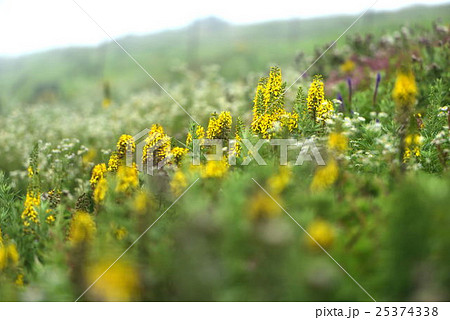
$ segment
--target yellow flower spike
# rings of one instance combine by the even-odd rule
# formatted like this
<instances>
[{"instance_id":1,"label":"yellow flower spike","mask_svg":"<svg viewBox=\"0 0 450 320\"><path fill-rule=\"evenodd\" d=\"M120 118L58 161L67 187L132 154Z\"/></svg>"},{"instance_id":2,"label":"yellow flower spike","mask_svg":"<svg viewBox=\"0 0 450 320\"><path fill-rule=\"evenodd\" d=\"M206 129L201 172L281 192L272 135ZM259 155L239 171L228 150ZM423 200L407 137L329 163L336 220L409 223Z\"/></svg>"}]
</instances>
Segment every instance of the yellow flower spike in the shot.
<instances>
[{"instance_id":1,"label":"yellow flower spike","mask_svg":"<svg viewBox=\"0 0 450 320\"><path fill-rule=\"evenodd\" d=\"M106 178L101 178L96 185L93 194L93 198L95 202L95 203L99 204L100 203L104 200L105 197L108 189L108 182Z\"/></svg>"},{"instance_id":2,"label":"yellow flower spike","mask_svg":"<svg viewBox=\"0 0 450 320\"><path fill-rule=\"evenodd\" d=\"M116 263L98 280L97 278L111 265L111 261L102 261L94 265L87 268L87 279L89 283L97 281L96 285L92 287L90 294L94 296L94 300L114 302L121 301L131 301L138 299L139 287L139 283L138 272L133 266L121 260Z\"/></svg>"},{"instance_id":3,"label":"yellow flower spike","mask_svg":"<svg viewBox=\"0 0 450 320\"><path fill-rule=\"evenodd\" d=\"M316 75L313 80L308 91L307 102L307 111L313 118L317 122L323 122L331 117L332 113L334 112L334 108L333 103L329 100L325 100L325 92L323 80L321 75Z\"/></svg>"},{"instance_id":4,"label":"yellow flower spike","mask_svg":"<svg viewBox=\"0 0 450 320\"><path fill-rule=\"evenodd\" d=\"M101 163L96 165L95 165L92 171L90 182L92 188L95 189L95 187L99 180L103 179L107 170L107 168L105 163Z\"/></svg>"},{"instance_id":5,"label":"yellow flower spike","mask_svg":"<svg viewBox=\"0 0 450 320\"><path fill-rule=\"evenodd\" d=\"M11 265L17 265L17 264L19 260L19 254L17 250L16 245L11 243L6 246L6 250L8 258L8 259Z\"/></svg>"},{"instance_id":6,"label":"yellow flower spike","mask_svg":"<svg viewBox=\"0 0 450 320\"><path fill-rule=\"evenodd\" d=\"M20 257L15 244L9 243L11 244L9 244L5 246L1 245L0 248L0 270L2 270L8 267L15 267L18 263Z\"/></svg>"},{"instance_id":7,"label":"yellow flower spike","mask_svg":"<svg viewBox=\"0 0 450 320\"><path fill-rule=\"evenodd\" d=\"M348 138L342 133L332 132L334 133L330 133L328 141L328 146L330 149L339 153L344 153L348 148Z\"/></svg>"},{"instance_id":8,"label":"yellow flower spike","mask_svg":"<svg viewBox=\"0 0 450 320\"><path fill-rule=\"evenodd\" d=\"M201 125L197 125L195 132L197 137L197 139L204 139L205 135L205 130ZM187 137L186 141L186 145L189 146L192 142L192 135L189 131Z\"/></svg>"},{"instance_id":9,"label":"yellow flower spike","mask_svg":"<svg viewBox=\"0 0 450 320\"><path fill-rule=\"evenodd\" d=\"M201 169L201 177L204 178L221 178L225 176L228 171L229 165L225 158L224 160L218 161L208 161Z\"/></svg>"},{"instance_id":10,"label":"yellow flower spike","mask_svg":"<svg viewBox=\"0 0 450 320\"><path fill-rule=\"evenodd\" d=\"M27 169L28 173L28 177L31 178L34 174L33 169L30 165Z\"/></svg>"},{"instance_id":11,"label":"yellow flower spike","mask_svg":"<svg viewBox=\"0 0 450 320\"><path fill-rule=\"evenodd\" d=\"M415 77L412 71L407 72L399 72L397 76L393 92L392 91L392 96L396 104L400 108L411 107L415 104L416 100L417 92L417 88L416 84Z\"/></svg>"},{"instance_id":12,"label":"yellow flower spike","mask_svg":"<svg viewBox=\"0 0 450 320\"><path fill-rule=\"evenodd\" d=\"M313 80L308 91L307 102L307 108L310 113L315 113L320 107L324 101L325 97L324 96L324 86L323 82L322 77L321 75L316 75Z\"/></svg>"},{"instance_id":13,"label":"yellow flower spike","mask_svg":"<svg viewBox=\"0 0 450 320\"><path fill-rule=\"evenodd\" d=\"M324 190L333 185L336 181L338 177L339 172L337 163L335 160L331 160L326 166L318 168L315 174L312 182L310 187L311 191L316 192Z\"/></svg>"},{"instance_id":14,"label":"yellow flower spike","mask_svg":"<svg viewBox=\"0 0 450 320\"><path fill-rule=\"evenodd\" d=\"M38 217L38 213L36 209L40 204L40 194L35 192L31 189L30 188L27 192L25 201L24 205L24 209L21 215L21 217L25 226L30 226L32 222L36 224L40 222L39 221Z\"/></svg>"},{"instance_id":15,"label":"yellow flower spike","mask_svg":"<svg viewBox=\"0 0 450 320\"><path fill-rule=\"evenodd\" d=\"M231 130L232 118L230 112L224 111L219 114L213 113L210 118L206 134L207 139L225 139L229 138L229 134Z\"/></svg>"},{"instance_id":16,"label":"yellow flower spike","mask_svg":"<svg viewBox=\"0 0 450 320\"><path fill-rule=\"evenodd\" d=\"M111 172L116 172L121 164L119 154L115 152L113 152L110 157L109 161L108 162L108 166L107 170Z\"/></svg>"},{"instance_id":17,"label":"yellow flower spike","mask_svg":"<svg viewBox=\"0 0 450 320\"><path fill-rule=\"evenodd\" d=\"M176 147L172 149L171 152L173 156L174 163L177 165L180 165L184 157L187 153L189 150L190 149L180 147Z\"/></svg>"},{"instance_id":18,"label":"yellow flower spike","mask_svg":"<svg viewBox=\"0 0 450 320\"><path fill-rule=\"evenodd\" d=\"M134 209L140 214L145 213L152 204L151 198L150 197L147 193L143 191L139 191L136 195L133 202Z\"/></svg>"},{"instance_id":19,"label":"yellow flower spike","mask_svg":"<svg viewBox=\"0 0 450 320\"><path fill-rule=\"evenodd\" d=\"M170 152L171 145L171 141L170 137L165 134L162 126L158 124L153 124L151 129L145 141L146 143L143 149L143 153L142 158L144 164L148 163L147 162L150 151L154 152L153 153L153 165L157 165L161 161L166 158L167 158Z\"/></svg>"},{"instance_id":20,"label":"yellow flower spike","mask_svg":"<svg viewBox=\"0 0 450 320\"><path fill-rule=\"evenodd\" d=\"M118 170L117 175L117 179L118 179L116 187L116 192L120 192L125 193L129 192L137 188L138 184L139 184L138 173L136 166L129 167L127 166L121 166Z\"/></svg>"},{"instance_id":21,"label":"yellow flower spike","mask_svg":"<svg viewBox=\"0 0 450 320\"><path fill-rule=\"evenodd\" d=\"M320 219L314 221L308 226L307 231L311 237L315 239L324 249L331 247L334 242L335 237L335 233L332 225L325 221ZM308 235L305 235L309 247L314 250L321 249L317 245L315 241L311 239Z\"/></svg>"},{"instance_id":22,"label":"yellow flower spike","mask_svg":"<svg viewBox=\"0 0 450 320\"><path fill-rule=\"evenodd\" d=\"M242 139L238 133L236 133L235 136L235 144L230 151L231 151L231 154L237 157L239 157L241 153L242 149Z\"/></svg>"},{"instance_id":23,"label":"yellow flower spike","mask_svg":"<svg viewBox=\"0 0 450 320\"><path fill-rule=\"evenodd\" d=\"M279 122L283 125L288 125L290 132L294 129L297 121L295 121L295 114L287 114L284 108L284 86L282 79L281 70L277 67L272 67L268 78L261 78L258 84L254 100L253 115L251 126L252 132L255 134L259 134L265 139L269 139L273 136L274 123ZM288 121L283 121L285 117Z\"/></svg>"},{"instance_id":24,"label":"yellow flower spike","mask_svg":"<svg viewBox=\"0 0 450 320\"><path fill-rule=\"evenodd\" d=\"M181 195L181 193L185 190L188 185L188 182L185 174L181 170L177 170L174 175L170 183L170 186L173 193L177 196Z\"/></svg>"},{"instance_id":25,"label":"yellow flower spike","mask_svg":"<svg viewBox=\"0 0 450 320\"><path fill-rule=\"evenodd\" d=\"M266 107L269 107L272 103L276 107L280 105L277 100L281 97L282 91L282 76L280 68L276 67L272 67L270 71L269 75L263 96L263 102Z\"/></svg>"},{"instance_id":26,"label":"yellow flower spike","mask_svg":"<svg viewBox=\"0 0 450 320\"><path fill-rule=\"evenodd\" d=\"M298 128L299 114L295 111L291 113L287 113L287 119L288 117L287 126L290 133L291 131L291 133L296 129Z\"/></svg>"},{"instance_id":27,"label":"yellow flower spike","mask_svg":"<svg viewBox=\"0 0 450 320\"><path fill-rule=\"evenodd\" d=\"M78 245L78 244L91 242L94 238L96 231L96 226L92 216L88 213L82 211L78 211L73 217L70 225L69 236L69 241L74 245Z\"/></svg>"},{"instance_id":28,"label":"yellow flower spike","mask_svg":"<svg viewBox=\"0 0 450 320\"><path fill-rule=\"evenodd\" d=\"M134 138L130 135L122 134L117 143L117 153L120 159L122 159L126 156L126 152L129 150L132 152L136 151L135 150L135 145Z\"/></svg>"}]
</instances>

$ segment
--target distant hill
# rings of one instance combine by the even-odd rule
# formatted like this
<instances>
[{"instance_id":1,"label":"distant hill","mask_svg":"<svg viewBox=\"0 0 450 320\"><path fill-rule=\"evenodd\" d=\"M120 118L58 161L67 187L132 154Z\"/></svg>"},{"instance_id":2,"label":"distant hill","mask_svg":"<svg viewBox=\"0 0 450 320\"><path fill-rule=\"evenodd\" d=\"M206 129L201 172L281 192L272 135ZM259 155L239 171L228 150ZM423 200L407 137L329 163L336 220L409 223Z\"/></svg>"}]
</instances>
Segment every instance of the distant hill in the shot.
<instances>
[{"instance_id":1,"label":"distant hill","mask_svg":"<svg viewBox=\"0 0 450 320\"><path fill-rule=\"evenodd\" d=\"M238 79L244 77L250 72L263 72L271 64L277 64L283 67L293 65L299 52L311 53L315 47L334 40L355 20L356 16L333 16L311 19L294 19L268 22L249 25L234 25L213 17L197 21L182 29L170 30L143 36L130 36L117 39L158 81L169 82L177 80L176 66L185 65L194 71L208 64L219 64L223 76L229 79ZM106 80L111 83L117 96L126 97L130 91L154 87L154 83L142 72L116 44L109 42L96 47L78 47L59 49L14 58L0 59L0 106L21 103L27 103L61 101L73 101L82 96L101 95L102 82ZM430 27L433 21L439 19L448 24L450 15L450 5L410 7L396 12L369 12L347 34L372 33L378 35L387 31L397 30L403 25Z\"/></svg>"}]
</instances>

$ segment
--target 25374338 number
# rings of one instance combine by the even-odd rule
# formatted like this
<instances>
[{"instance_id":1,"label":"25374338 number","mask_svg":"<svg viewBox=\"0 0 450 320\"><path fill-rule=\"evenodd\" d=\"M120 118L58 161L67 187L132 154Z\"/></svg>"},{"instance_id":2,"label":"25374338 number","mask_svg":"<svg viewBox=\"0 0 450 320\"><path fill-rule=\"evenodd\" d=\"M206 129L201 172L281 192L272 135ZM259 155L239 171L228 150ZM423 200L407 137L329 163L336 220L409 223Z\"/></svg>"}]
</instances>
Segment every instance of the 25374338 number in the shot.
<instances>
[{"instance_id":1,"label":"25374338 number","mask_svg":"<svg viewBox=\"0 0 450 320\"><path fill-rule=\"evenodd\" d=\"M430 307L383 307L385 308L380 307L376 307L377 311L376 316L403 316L408 314L411 316L437 316L438 314L438 308L436 307L428 308Z\"/></svg>"}]
</instances>

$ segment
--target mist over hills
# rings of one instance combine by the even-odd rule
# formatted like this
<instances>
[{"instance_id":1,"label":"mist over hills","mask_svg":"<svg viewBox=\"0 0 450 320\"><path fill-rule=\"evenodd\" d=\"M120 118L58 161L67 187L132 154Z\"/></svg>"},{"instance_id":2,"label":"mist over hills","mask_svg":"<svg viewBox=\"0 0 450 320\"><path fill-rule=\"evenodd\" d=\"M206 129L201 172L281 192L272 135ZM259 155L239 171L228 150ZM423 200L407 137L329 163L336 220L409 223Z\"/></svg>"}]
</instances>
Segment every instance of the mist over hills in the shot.
<instances>
[{"instance_id":1,"label":"mist over hills","mask_svg":"<svg viewBox=\"0 0 450 320\"><path fill-rule=\"evenodd\" d=\"M177 81L177 72L181 66L194 71L200 71L202 67L213 64L220 65L220 74L228 79L242 79L250 72L263 72L270 64L277 64L281 66L295 66L295 57L301 52L308 54L312 53L315 47L334 41L357 17L344 15L309 19L294 19L274 21L248 25L234 25L215 17L198 20L183 28L173 29L145 35L121 37L117 40L148 72L160 82L164 83ZM10 58L0 58L0 108L17 104L67 102L77 100L80 95L101 95L102 82L108 81L115 90L117 98L123 97L134 91L155 87L154 82L111 40L95 47L78 47L62 48ZM372 33L376 35L397 30L404 25L418 25L429 28L435 20L439 19L448 25L450 14L450 4L439 6L416 6L392 12L368 12L346 35ZM345 43L344 37L340 42Z\"/></svg>"}]
</instances>

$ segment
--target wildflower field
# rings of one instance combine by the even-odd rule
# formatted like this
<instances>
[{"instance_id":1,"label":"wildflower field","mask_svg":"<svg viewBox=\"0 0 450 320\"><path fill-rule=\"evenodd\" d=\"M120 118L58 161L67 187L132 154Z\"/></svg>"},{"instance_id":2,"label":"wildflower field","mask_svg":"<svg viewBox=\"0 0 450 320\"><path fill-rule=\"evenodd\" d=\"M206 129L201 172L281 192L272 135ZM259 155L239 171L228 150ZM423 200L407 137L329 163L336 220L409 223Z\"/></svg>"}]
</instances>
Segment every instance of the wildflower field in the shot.
<instances>
[{"instance_id":1,"label":"wildflower field","mask_svg":"<svg viewBox=\"0 0 450 320\"><path fill-rule=\"evenodd\" d=\"M114 99L114 83L103 83L103 98L81 103L34 103L23 108L4 108L0 120L0 301L441 301L450 300L450 158L449 25L438 21L425 27L405 28L381 35L353 34L334 46L322 43L314 53L303 56L305 68L273 65L236 80L223 78L218 65L204 65L198 70L179 68L177 81L163 85L171 96L158 89L130 92L122 102ZM223 149L203 143L212 140L221 140ZM224 151L219 160L208 160L208 155ZM195 162L192 157L196 148L202 152ZM287 148L275 141L289 141Z\"/></svg>"}]
</instances>

